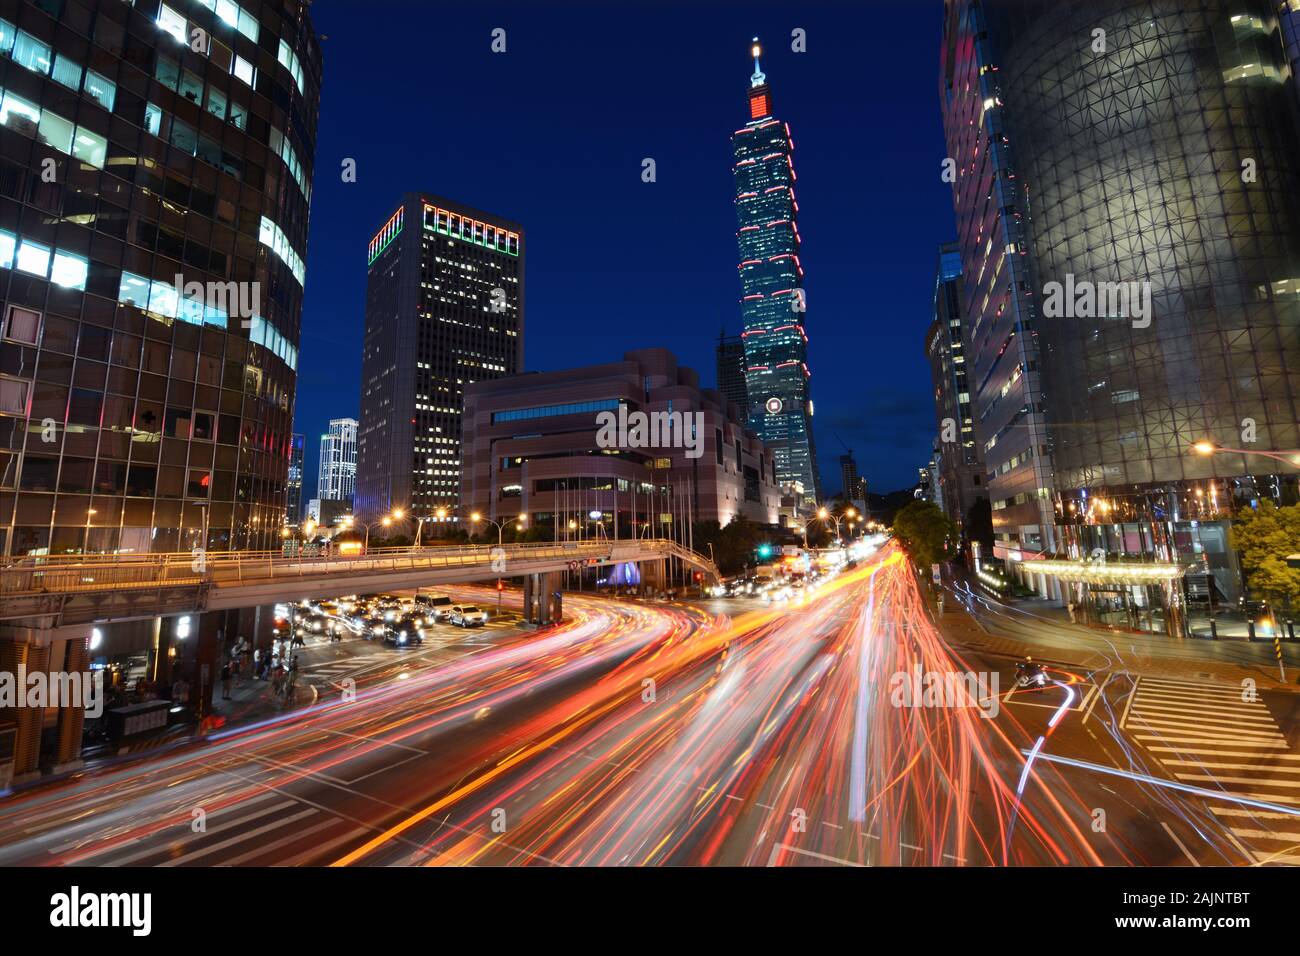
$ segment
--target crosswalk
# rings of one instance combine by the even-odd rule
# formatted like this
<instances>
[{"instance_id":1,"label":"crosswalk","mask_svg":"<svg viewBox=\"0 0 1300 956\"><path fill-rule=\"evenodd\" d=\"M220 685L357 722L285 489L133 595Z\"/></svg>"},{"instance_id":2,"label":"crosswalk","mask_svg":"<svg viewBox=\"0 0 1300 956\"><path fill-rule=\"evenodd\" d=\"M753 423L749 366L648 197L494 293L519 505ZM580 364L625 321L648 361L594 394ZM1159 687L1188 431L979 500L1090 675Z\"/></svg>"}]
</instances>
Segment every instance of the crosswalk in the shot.
<instances>
[{"instance_id":1,"label":"crosswalk","mask_svg":"<svg viewBox=\"0 0 1300 956\"><path fill-rule=\"evenodd\" d=\"M207 814L202 832L194 832L191 826L182 826L173 838L164 841L148 840L143 848L135 847L125 854L112 851L90 862L104 866L154 866L169 867L194 865L217 866L261 865L292 866L328 858L328 854L361 838L369 832L367 828L332 814L320 807L303 803L275 791L267 791ZM51 854L65 848L54 848Z\"/></svg>"},{"instance_id":2,"label":"crosswalk","mask_svg":"<svg viewBox=\"0 0 1300 956\"><path fill-rule=\"evenodd\" d=\"M1138 677L1122 724L1129 734L1157 758L1171 778L1191 786L1226 792L1247 800L1270 804L1281 809L1272 810L1247 803L1209 800L1208 808L1239 843L1240 849L1257 863L1300 865L1300 753L1292 748L1264 702L1235 685L1173 679Z\"/></svg>"},{"instance_id":3,"label":"crosswalk","mask_svg":"<svg viewBox=\"0 0 1300 956\"><path fill-rule=\"evenodd\" d=\"M337 680L347 675L367 668L382 661L394 661L394 654L390 651L377 651L343 658L333 661L307 665L302 668L302 676L309 681L329 683Z\"/></svg>"}]
</instances>

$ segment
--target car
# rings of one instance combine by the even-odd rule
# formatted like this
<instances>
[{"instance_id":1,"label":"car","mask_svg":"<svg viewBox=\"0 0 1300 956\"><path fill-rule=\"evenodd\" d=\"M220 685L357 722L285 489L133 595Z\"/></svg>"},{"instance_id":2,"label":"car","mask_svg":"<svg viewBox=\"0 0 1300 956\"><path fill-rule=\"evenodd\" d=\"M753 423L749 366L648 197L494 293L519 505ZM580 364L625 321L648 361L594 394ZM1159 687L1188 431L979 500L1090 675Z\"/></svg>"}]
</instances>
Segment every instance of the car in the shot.
<instances>
[{"instance_id":1,"label":"car","mask_svg":"<svg viewBox=\"0 0 1300 956\"><path fill-rule=\"evenodd\" d=\"M416 607L424 611L426 615L431 621L436 622L444 620L448 617L451 610L454 605L450 597L439 595L420 595L415 598Z\"/></svg>"},{"instance_id":2,"label":"car","mask_svg":"<svg viewBox=\"0 0 1300 956\"><path fill-rule=\"evenodd\" d=\"M448 616L451 624L462 627L481 626L486 624L488 619L487 612L473 605L453 605Z\"/></svg>"},{"instance_id":3,"label":"car","mask_svg":"<svg viewBox=\"0 0 1300 956\"><path fill-rule=\"evenodd\" d=\"M399 623L394 625L385 625L382 639L384 644L391 644L398 647L414 646L423 644L423 629L412 624Z\"/></svg>"}]
</instances>

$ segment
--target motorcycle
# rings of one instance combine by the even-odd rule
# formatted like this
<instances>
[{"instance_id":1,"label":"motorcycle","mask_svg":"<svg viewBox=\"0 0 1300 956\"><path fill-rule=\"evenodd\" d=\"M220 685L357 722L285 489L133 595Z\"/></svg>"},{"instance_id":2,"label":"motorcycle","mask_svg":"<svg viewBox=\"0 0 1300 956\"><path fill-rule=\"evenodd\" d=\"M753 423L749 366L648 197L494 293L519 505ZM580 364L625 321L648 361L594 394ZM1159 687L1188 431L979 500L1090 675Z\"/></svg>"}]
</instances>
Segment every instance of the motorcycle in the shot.
<instances>
[{"instance_id":1,"label":"motorcycle","mask_svg":"<svg viewBox=\"0 0 1300 956\"><path fill-rule=\"evenodd\" d=\"M1050 684L1050 680L1045 670L1041 664L1033 663L1021 663L1017 668L1016 672L1015 685L1017 689L1041 689L1046 687Z\"/></svg>"}]
</instances>

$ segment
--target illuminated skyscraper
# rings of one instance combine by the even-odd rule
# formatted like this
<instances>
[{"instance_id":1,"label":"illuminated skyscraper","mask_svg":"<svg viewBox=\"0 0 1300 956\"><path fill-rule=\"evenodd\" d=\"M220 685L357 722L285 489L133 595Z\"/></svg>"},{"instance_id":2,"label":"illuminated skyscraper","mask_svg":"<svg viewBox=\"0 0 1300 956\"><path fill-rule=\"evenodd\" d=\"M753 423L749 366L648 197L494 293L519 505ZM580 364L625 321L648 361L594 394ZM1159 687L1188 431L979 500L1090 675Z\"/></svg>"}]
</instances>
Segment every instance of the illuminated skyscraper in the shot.
<instances>
[{"instance_id":1,"label":"illuminated skyscraper","mask_svg":"<svg viewBox=\"0 0 1300 956\"><path fill-rule=\"evenodd\" d=\"M305 435L293 432L290 449L290 461L288 473L286 520L290 524L295 524L301 519L303 474L305 443Z\"/></svg>"},{"instance_id":2,"label":"illuminated skyscraper","mask_svg":"<svg viewBox=\"0 0 1300 956\"><path fill-rule=\"evenodd\" d=\"M813 407L810 395L805 316L804 272L799 258L798 209L794 190L793 145L788 126L773 116L770 89L759 65L760 48L756 38L753 44L754 69L748 94L749 122L733 134L734 169L745 364L749 425L774 452L779 482L801 482L806 503L821 499L812 428Z\"/></svg>"},{"instance_id":3,"label":"illuminated skyscraper","mask_svg":"<svg viewBox=\"0 0 1300 956\"><path fill-rule=\"evenodd\" d=\"M409 193L370 242L354 510L365 519L399 507L422 518L456 510L459 496L461 421L464 385L520 373L523 361L524 232L519 224L431 194Z\"/></svg>"}]
</instances>

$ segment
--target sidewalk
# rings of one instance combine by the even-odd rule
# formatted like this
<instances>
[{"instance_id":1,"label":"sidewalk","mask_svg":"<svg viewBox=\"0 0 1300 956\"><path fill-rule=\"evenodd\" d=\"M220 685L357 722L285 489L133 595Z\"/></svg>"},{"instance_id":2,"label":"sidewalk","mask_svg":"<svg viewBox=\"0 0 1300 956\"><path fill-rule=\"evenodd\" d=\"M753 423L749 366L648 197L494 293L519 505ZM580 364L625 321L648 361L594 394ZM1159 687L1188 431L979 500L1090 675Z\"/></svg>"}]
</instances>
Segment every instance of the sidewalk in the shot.
<instances>
[{"instance_id":1,"label":"sidewalk","mask_svg":"<svg viewBox=\"0 0 1300 956\"><path fill-rule=\"evenodd\" d=\"M274 694L272 681L245 676L232 680L230 701L222 698L221 680L217 680L213 690L212 713L219 718L224 718L227 727L233 723L268 717L315 703L318 695L317 689L300 674L295 685L292 706Z\"/></svg>"},{"instance_id":2,"label":"sidewalk","mask_svg":"<svg viewBox=\"0 0 1300 956\"><path fill-rule=\"evenodd\" d=\"M1199 637L1179 640L1160 635L1070 624L1066 609L1042 606L1036 601L1015 602L1014 607L1057 619L1047 624L1030 622L1015 628L1016 634L996 620L981 622L949 595L943 614L936 616L942 634L954 648L1019 658L1030 655L1048 662L1089 670L1120 666L1135 674L1237 683L1250 678L1261 689L1300 691L1300 667L1295 662L1300 655L1292 642L1283 642L1287 667L1287 682L1281 683L1271 642L1215 641ZM1114 660L1118 652L1123 661Z\"/></svg>"}]
</instances>

